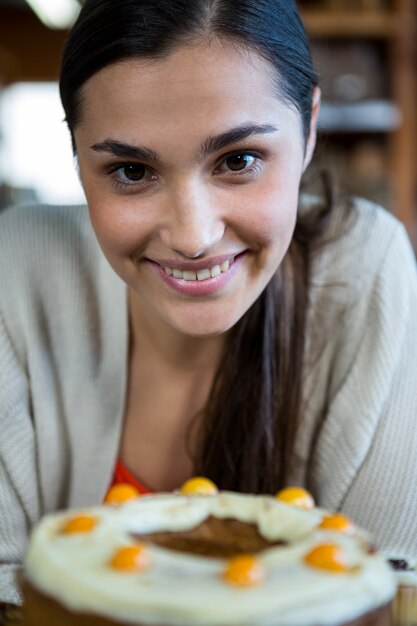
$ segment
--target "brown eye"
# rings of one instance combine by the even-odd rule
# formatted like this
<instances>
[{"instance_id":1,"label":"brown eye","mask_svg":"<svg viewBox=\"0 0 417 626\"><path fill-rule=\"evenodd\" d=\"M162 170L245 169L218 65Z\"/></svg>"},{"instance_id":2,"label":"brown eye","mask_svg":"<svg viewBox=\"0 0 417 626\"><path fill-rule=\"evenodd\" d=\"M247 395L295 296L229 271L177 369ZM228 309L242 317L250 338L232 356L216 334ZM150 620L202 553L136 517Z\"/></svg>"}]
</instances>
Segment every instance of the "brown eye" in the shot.
<instances>
[{"instance_id":1,"label":"brown eye","mask_svg":"<svg viewBox=\"0 0 417 626\"><path fill-rule=\"evenodd\" d=\"M145 166L138 164L129 164L124 166L119 169L119 176L121 180L127 180L132 182L136 182L141 180L144 178L146 170Z\"/></svg>"},{"instance_id":2,"label":"brown eye","mask_svg":"<svg viewBox=\"0 0 417 626\"><path fill-rule=\"evenodd\" d=\"M255 161L255 157L251 155L247 154L236 154L229 157L225 160L225 164L230 171L236 171L236 172L244 170L247 167L251 165Z\"/></svg>"}]
</instances>

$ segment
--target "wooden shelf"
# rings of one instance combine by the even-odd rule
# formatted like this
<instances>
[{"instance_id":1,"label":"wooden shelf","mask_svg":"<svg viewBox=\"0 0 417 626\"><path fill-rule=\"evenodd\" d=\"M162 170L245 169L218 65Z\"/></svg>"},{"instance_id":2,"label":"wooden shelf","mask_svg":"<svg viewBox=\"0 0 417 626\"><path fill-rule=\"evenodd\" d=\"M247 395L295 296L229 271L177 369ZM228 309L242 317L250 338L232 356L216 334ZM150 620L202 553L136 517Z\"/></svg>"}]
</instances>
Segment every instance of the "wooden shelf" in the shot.
<instances>
[{"instance_id":1,"label":"wooden shelf","mask_svg":"<svg viewBox=\"0 0 417 626\"><path fill-rule=\"evenodd\" d=\"M397 34L400 26L400 21L399 16L389 11L357 11L335 10L331 12L323 10L310 10L301 10L304 22L311 37L315 37L378 38L387 39L391 38Z\"/></svg>"},{"instance_id":2,"label":"wooden shelf","mask_svg":"<svg viewBox=\"0 0 417 626\"><path fill-rule=\"evenodd\" d=\"M389 133L398 130L401 126L402 122L401 113L396 105L392 101L380 100L367 100L351 103L322 101L318 125L319 131L335 133Z\"/></svg>"},{"instance_id":3,"label":"wooden shelf","mask_svg":"<svg viewBox=\"0 0 417 626\"><path fill-rule=\"evenodd\" d=\"M38 20L32 11L9 8L7 6L0 11L0 74L3 85L6 85L21 81L56 80L59 74L60 60L67 33L63 31L49 29Z\"/></svg>"},{"instance_id":4,"label":"wooden shelf","mask_svg":"<svg viewBox=\"0 0 417 626\"><path fill-rule=\"evenodd\" d=\"M399 123L379 130L387 139L389 164L387 178L392 189L392 202L388 208L403 222L417 251L417 175L416 171L417 155L417 124L416 113L417 89L417 0L391 0L388 7L380 0L357 0L353 3L348 0L321 0L320 7L311 7L309 2L304 3L300 0L301 14L310 38L318 40L323 39L330 48L334 42L348 40L363 42L373 40L380 46L384 46L386 56L385 69L390 92L388 97L398 115ZM343 124L349 117L348 110L343 120L343 111L336 108L328 111L329 115L330 132L356 133L354 128L343 128ZM360 131L371 132L376 130L371 123L368 128L362 118Z\"/></svg>"}]
</instances>

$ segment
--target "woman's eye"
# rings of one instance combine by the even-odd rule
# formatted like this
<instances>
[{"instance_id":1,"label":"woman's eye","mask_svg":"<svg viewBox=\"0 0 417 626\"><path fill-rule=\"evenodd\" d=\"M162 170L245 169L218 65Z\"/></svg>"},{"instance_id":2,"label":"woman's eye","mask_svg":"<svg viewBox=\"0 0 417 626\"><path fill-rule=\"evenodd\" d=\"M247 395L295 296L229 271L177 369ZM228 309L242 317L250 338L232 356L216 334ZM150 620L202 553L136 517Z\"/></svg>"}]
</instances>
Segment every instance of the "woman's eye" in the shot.
<instances>
[{"instance_id":1,"label":"woman's eye","mask_svg":"<svg viewBox=\"0 0 417 626\"><path fill-rule=\"evenodd\" d=\"M238 153L231 154L223 159L215 169L215 173L233 177L235 181L237 176L243 176L260 173L262 159L256 153L240 152Z\"/></svg>"},{"instance_id":2,"label":"woman's eye","mask_svg":"<svg viewBox=\"0 0 417 626\"><path fill-rule=\"evenodd\" d=\"M144 165L140 164L128 164L120 167L116 170L119 180L123 182L138 182L144 179L146 173L146 169Z\"/></svg>"},{"instance_id":3,"label":"woman's eye","mask_svg":"<svg viewBox=\"0 0 417 626\"><path fill-rule=\"evenodd\" d=\"M152 169L145 165L132 162L134 163L120 163L112 165L104 172L110 179L113 186L117 189L132 191L139 191L147 187L147 185L157 179L156 173Z\"/></svg>"},{"instance_id":4,"label":"woman's eye","mask_svg":"<svg viewBox=\"0 0 417 626\"><path fill-rule=\"evenodd\" d=\"M254 156L247 154L236 154L226 158L224 162L226 167L231 171L236 172L244 170L250 166L254 163L256 159Z\"/></svg>"}]
</instances>

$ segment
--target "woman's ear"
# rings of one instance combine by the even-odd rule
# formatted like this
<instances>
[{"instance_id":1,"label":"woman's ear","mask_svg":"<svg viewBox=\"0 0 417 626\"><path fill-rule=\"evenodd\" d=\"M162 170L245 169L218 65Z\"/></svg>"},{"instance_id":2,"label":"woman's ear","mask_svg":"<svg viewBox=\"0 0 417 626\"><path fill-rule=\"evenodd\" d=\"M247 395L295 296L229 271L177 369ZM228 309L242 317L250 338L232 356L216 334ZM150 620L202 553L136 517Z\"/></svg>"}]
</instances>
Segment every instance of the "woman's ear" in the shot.
<instances>
[{"instance_id":1,"label":"woman's ear","mask_svg":"<svg viewBox=\"0 0 417 626\"><path fill-rule=\"evenodd\" d=\"M303 172L306 170L312 158L314 151L316 143L317 135L317 126L320 107L321 99L321 91L319 87L315 87L313 91L312 100L312 112L309 135L307 141L303 166Z\"/></svg>"}]
</instances>

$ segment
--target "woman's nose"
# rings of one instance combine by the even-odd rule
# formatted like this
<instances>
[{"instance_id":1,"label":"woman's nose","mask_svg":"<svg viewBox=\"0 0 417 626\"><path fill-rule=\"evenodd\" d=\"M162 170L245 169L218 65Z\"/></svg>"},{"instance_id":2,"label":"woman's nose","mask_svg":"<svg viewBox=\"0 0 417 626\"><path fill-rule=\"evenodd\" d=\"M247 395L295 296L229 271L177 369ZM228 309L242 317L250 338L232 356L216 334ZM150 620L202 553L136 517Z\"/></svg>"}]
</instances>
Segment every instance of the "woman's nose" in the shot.
<instances>
[{"instance_id":1,"label":"woman's nose","mask_svg":"<svg viewBox=\"0 0 417 626\"><path fill-rule=\"evenodd\" d=\"M179 187L175 192L170 194L167 203L166 219L160 233L163 243L172 250L188 258L196 258L203 255L211 249L222 239L224 232L224 223L218 211L210 199L210 195L203 184L187 184Z\"/></svg>"}]
</instances>

